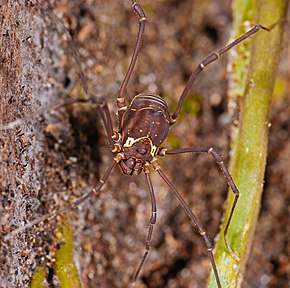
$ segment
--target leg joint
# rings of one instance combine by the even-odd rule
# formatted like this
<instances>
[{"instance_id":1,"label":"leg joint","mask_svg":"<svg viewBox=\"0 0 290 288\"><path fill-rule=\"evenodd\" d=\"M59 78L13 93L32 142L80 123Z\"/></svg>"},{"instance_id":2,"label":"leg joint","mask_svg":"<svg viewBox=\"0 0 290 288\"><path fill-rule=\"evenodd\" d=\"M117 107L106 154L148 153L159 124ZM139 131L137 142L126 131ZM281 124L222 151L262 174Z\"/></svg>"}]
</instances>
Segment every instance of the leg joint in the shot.
<instances>
[{"instance_id":1,"label":"leg joint","mask_svg":"<svg viewBox=\"0 0 290 288\"><path fill-rule=\"evenodd\" d=\"M119 97L119 99L118 97L116 101L119 103L124 103L125 102L125 98L123 97Z\"/></svg>"},{"instance_id":2,"label":"leg joint","mask_svg":"<svg viewBox=\"0 0 290 288\"><path fill-rule=\"evenodd\" d=\"M171 116L170 115L169 121L170 125L174 124L176 122L176 118L174 118Z\"/></svg>"},{"instance_id":3,"label":"leg joint","mask_svg":"<svg viewBox=\"0 0 290 288\"><path fill-rule=\"evenodd\" d=\"M110 151L113 153L120 152L121 151L121 147L120 144L116 143L114 143L114 148Z\"/></svg>"},{"instance_id":4,"label":"leg joint","mask_svg":"<svg viewBox=\"0 0 290 288\"><path fill-rule=\"evenodd\" d=\"M220 54L218 52L213 52L213 54L217 56L217 60L220 56Z\"/></svg>"},{"instance_id":5,"label":"leg joint","mask_svg":"<svg viewBox=\"0 0 290 288\"><path fill-rule=\"evenodd\" d=\"M114 160L117 162L115 163L119 163L123 158L124 160L124 154L122 153L118 153L114 158Z\"/></svg>"},{"instance_id":6,"label":"leg joint","mask_svg":"<svg viewBox=\"0 0 290 288\"><path fill-rule=\"evenodd\" d=\"M157 153L157 155L162 156L166 156L166 151L169 149L164 148L160 148Z\"/></svg>"},{"instance_id":7,"label":"leg joint","mask_svg":"<svg viewBox=\"0 0 290 288\"><path fill-rule=\"evenodd\" d=\"M218 164L223 164L223 157L216 151L212 148L211 147L208 151L208 153L210 153L213 157L217 163Z\"/></svg>"},{"instance_id":8,"label":"leg joint","mask_svg":"<svg viewBox=\"0 0 290 288\"><path fill-rule=\"evenodd\" d=\"M135 2L132 5L132 7L137 14L140 18L140 21L146 21L146 16L144 11L139 3Z\"/></svg>"},{"instance_id":9,"label":"leg joint","mask_svg":"<svg viewBox=\"0 0 290 288\"><path fill-rule=\"evenodd\" d=\"M160 169L161 169L161 167L159 163L158 163L156 158L154 157L152 161L151 162L152 165L155 171L156 169L156 171Z\"/></svg>"}]
</instances>

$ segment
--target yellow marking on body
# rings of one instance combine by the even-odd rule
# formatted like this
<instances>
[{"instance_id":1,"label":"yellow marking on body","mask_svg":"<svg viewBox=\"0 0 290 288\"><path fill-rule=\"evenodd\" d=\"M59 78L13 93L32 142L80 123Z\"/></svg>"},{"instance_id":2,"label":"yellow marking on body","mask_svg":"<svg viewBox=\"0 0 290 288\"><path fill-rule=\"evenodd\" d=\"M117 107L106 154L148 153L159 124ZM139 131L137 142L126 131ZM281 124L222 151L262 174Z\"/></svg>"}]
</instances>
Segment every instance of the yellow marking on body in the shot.
<instances>
[{"instance_id":1,"label":"yellow marking on body","mask_svg":"<svg viewBox=\"0 0 290 288\"><path fill-rule=\"evenodd\" d=\"M142 138L138 138L136 141L134 138L130 137L128 137L126 141L126 142L123 147L130 147L135 143L141 139Z\"/></svg>"},{"instance_id":2,"label":"yellow marking on body","mask_svg":"<svg viewBox=\"0 0 290 288\"><path fill-rule=\"evenodd\" d=\"M139 111L146 110L151 110L155 111L155 109L149 106L141 108L140 107ZM131 107L131 109L132 109L132 108ZM157 110L157 112L158 112L158 111Z\"/></svg>"},{"instance_id":3,"label":"yellow marking on body","mask_svg":"<svg viewBox=\"0 0 290 288\"><path fill-rule=\"evenodd\" d=\"M151 145L151 151L150 152L151 156L154 156L157 150L157 147L153 145Z\"/></svg>"},{"instance_id":4,"label":"yellow marking on body","mask_svg":"<svg viewBox=\"0 0 290 288\"><path fill-rule=\"evenodd\" d=\"M132 147L136 142L143 140L141 139L148 139L150 143L151 148L150 152L151 156L154 156L156 152L158 147L154 146L149 136L145 136L143 137L142 137L135 139L132 137L128 137L124 145L122 146L126 148Z\"/></svg>"}]
</instances>

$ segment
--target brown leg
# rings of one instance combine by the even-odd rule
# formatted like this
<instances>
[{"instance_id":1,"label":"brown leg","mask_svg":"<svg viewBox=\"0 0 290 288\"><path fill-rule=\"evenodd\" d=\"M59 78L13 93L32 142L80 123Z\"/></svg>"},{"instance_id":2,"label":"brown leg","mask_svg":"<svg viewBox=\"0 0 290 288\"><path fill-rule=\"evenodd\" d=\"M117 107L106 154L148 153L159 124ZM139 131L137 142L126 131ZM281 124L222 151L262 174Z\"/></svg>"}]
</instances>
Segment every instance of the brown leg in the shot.
<instances>
[{"instance_id":1,"label":"brown leg","mask_svg":"<svg viewBox=\"0 0 290 288\"><path fill-rule=\"evenodd\" d=\"M126 88L127 86L134 69L137 59L139 51L141 46L143 34L145 29L146 16L144 11L140 4L138 4L136 0L132 0L132 7L138 16L140 20L139 21L139 29L136 43L131 61L125 77L121 85L121 87L119 93L119 98L117 98L117 105L119 109L125 107L126 107L125 100L125 96Z\"/></svg>"},{"instance_id":2,"label":"brown leg","mask_svg":"<svg viewBox=\"0 0 290 288\"><path fill-rule=\"evenodd\" d=\"M254 27L240 37L223 48L217 51L212 53L201 62L191 75L182 93L178 102L177 107L175 111L171 117L171 123L173 124L178 116L181 110L184 101L195 80L198 76L203 70L206 66L216 61L222 55L238 44L257 32L262 29L267 31L271 30L261 25L255 25Z\"/></svg>"},{"instance_id":3,"label":"brown leg","mask_svg":"<svg viewBox=\"0 0 290 288\"><path fill-rule=\"evenodd\" d=\"M189 206L178 191L176 189L172 182L166 176L161 169L160 165L155 161L152 164L154 168L158 173L160 176L172 191L179 201L187 213L190 218L192 222L198 229L199 234L203 237L213 269L216 281L219 288L221 288L221 285L217 269L213 255L212 251L213 247L211 242L205 230L197 218L194 214Z\"/></svg>"},{"instance_id":4,"label":"brown leg","mask_svg":"<svg viewBox=\"0 0 290 288\"><path fill-rule=\"evenodd\" d=\"M216 151L213 148L205 146L197 146L195 147L175 149L170 150L162 149L158 152L160 156L175 155L187 153L209 153L213 157L215 161L219 166L225 177L230 187L235 195L234 201L231 208L229 218L228 218L224 232L224 237L226 246L229 252L233 258L237 261L239 261L239 257L232 251L228 242L227 235L228 229L237 203L239 198L239 191L234 182L228 170L223 161L223 159L221 155Z\"/></svg>"},{"instance_id":5,"label":"brown leg","mask_svg":"<svg viewBox=\"0 0 290 288\"><path fill-rule=\"evenodd\" d=\"M151 180L149 174L149 169L145 169L145 174L148 187L150 193L151 207L151 216L149 224L149 226L146 239L145 250L144 254L134 276L134 282L136 281L145 261L150 249L153 232L153 228L155 223L156 223L157 212L156 203L154 192Z\"/></svg>"},{"instance_id":6,"label":"brown leg","mask_svg":"<svg viewBox=\"0 0 290 288\"><path fill-rule=\"evenodd\" d=\"M106 102L100 98L97 98L93 96L88 99L64 99L57 102L53 104L42 108L29 115L16 120L6 124L0 124L0 130L8 130L13 129L25 122L52 110L56 110L63 107L79 103L89 103L94 104L96 108L100 113L107 135L111 151L114 147L114 142L112 138L114 134L111 116Z\"/></svg>"},{"instance_id":7,"label":"brown leg","mask_svg":"<svg viewBox=\"0 0 290 288\"><path fill-rule=\"evenodd\" d=\"M89 198L95 195L97 195L100 190L103 186L107 180L110 174L116 163L115 159L107 169L103 176L98 183L96 187L89 192L85 194L79 198L71 204L61 209L55 211L49 214L45 215L26 224L14 230L8 234L4 237L4 241L10 240L11 239L18 234L31 227L45 220L53 218L62 213L66 212L75 208L83 203Z\"/></svg>"},{"instance_id":8,"label":"brown leg","mask_svg":"<svg viewBox=\"0 0 290 288\"><path fill-rule=\"evenodd\" d=\"M86 79L82 69L78 51L68 29L49 7L49 3L41 3L37 0L38 5L44 12L48 14L51 18L64 32L68 40L68 45L71 53L76 63L79 78L81 82L85 94L87 99L70 99L60 100L60 102L51 105L47 107L43 108L29 116L12 122L6 125L0 125L0 130L11 129L18 125L22 122L30 119L50 110L54 110L63 106L66 106L77 103L84 103L91 102L97 105L96 107L100 112L107 134L110 147L111 150L114 149L114 142L112 138L114 134L112 124L112 122L108 107L105 101L101 99L97 99L96 97L90 95Z\"/></svg>"}]
</instances>

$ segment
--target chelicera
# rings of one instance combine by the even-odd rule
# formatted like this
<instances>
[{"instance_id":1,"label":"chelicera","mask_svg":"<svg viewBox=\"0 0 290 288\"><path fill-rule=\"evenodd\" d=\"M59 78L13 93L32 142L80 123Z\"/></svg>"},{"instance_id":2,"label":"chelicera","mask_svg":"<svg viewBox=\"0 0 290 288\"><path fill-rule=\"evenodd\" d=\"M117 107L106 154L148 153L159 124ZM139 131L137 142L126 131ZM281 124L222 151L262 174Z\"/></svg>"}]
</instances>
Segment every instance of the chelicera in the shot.
<instances>
[{"instance_id":1,"label":"chelicera","mask_svg":"<svg viewBox=\"0 0 290 288\"><path fill-rule=\"evenodd\" d=\"M161 146L167 137L171 126L175 123L190 89L198 76L206 66L214 62L233 47L257 32L261 29L270 30L258 24L237 39L223 48L211 54L202 61L192 73L180 97L175 112L171 114L165 101L160 96L149 93L143 93L135 96L131 102L127 103L125 96L129 81L135 67L145 28L146 16L142 7L136 0L132 0L132 7L139 18L139 29L136 43L130 64L121 86L117 100L117 115L119 122L118 130L114 130L110 113L106 102L102 99L91 96L84 100L66 100L59 105L70 105L74 103L87 102L92 102L100 113L106 132L110 149L113 155L113 160L94 189L81 197L69 206L31 222L17 229L6 235L5 240L9 239L18 233L37 223L76 207L91 197L97 195L108 179L113 168L118 164L124 174L131 175L145 174L151 201L151 216L147 234L144 254L134 276L135 282L142 268L150 249L153 232L153 228L157 218L156 200L150 176L149 166L151 165L171 190L187 213L192 223L197 227L199 234L203 237L205 244L215 276L217 286L221 287L220 279L212 252L213 246L204 228L169 178L165 175L156 157L189 153L209 153L220 168L225 176L228 183L235 196L223 235L229 253L237 260L239 259L231 249L227 240L227 233L239 196L239 192L229 172L224 163L221 155L211 147L199 146L167 150ZM88 95L84 79L81 77L86 95ZM11 128L11 124L5 128ZM47 11L54 17L52 12Z\"/></svg>"}]
</instances>

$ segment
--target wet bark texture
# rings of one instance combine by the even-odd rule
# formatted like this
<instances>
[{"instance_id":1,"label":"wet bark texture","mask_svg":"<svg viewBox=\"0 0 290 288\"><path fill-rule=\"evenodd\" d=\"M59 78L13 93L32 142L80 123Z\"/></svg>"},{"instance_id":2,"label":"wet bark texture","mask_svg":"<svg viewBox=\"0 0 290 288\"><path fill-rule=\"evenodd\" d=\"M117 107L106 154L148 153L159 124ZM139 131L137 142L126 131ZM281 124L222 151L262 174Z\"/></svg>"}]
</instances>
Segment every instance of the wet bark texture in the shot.
<instances>
[{"instance_id":1,"label":"wet bark texture","mask_svg":"<svg viewBox=\"0 0 290 288\"><path fill-rule=\"evenodd\" d=\"M31 118L12 130L0 131L0 143L1 227L3 235L24 223L65 205L94 186L112 158L99 117L90 105L74 105ZM65 33L34 1L1 1L1 30L0 41L1 97L0 122L4 123L28 116L43 107L69 97L84 97L78 75L78 67L70 51ZM140 1L147 13L148 23L138 64L128 88L128 99L141 92L148 91L157 93L165 99L173 112L175 104L192 70L205 56L226 44L229 38L231 23L231 11L229 1L145 1ZM84 287L128 287L132 276L142 256L150 213L150 203L144 176L132 177L122 175L119 169L115 169L98 198L89 201L79 209L66 215L75 234L75 255ZM265 189L257 231L246 272L243 287L286 287L289 282L289 226L287 208L290 197L290 182L288 170L290 163L290 147L289 96L286 92L289 87L289 42L285 41L283 59L279 71L279 85L277 94L274 98ZM96 95L106 97L113 116L116 109L114 101L129 62L138 30L138 19L131 9L129 1L89 1L51 1L52 8L66 26L75 40L90 91ZM137 287L204 287L209 271L209 262L203 241L190 224L186 214L153 170L152 174L158 205L157 221L151 251L143 269ZM195 145L215 146L228 159L228 129L230 124L226 110L226 57L222 57L217 63L207 69L198 80L164 147L189 147ZM187 155L165 159L160 162L168 176L172 179L206 228L212 240L217 233L222 215L227 186L210 156ZM58 282L53 271L54 253L60 244L54 235L60 219L53 219L21 233L11 240L1 243L0 266L1 287L28 287L36 265L45 267L48 287L58 287Z\"/></svg>"}]
</instances>

